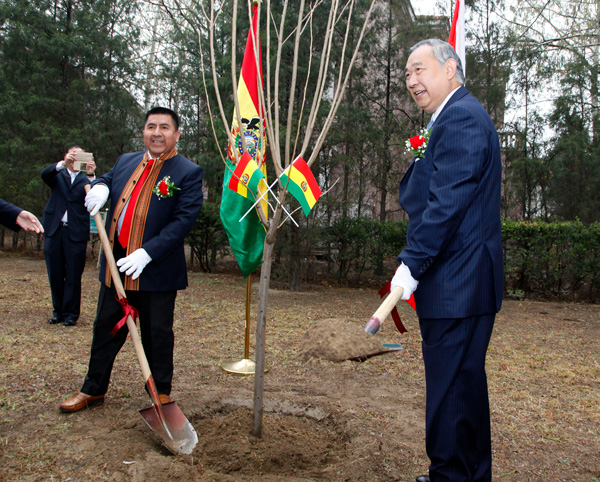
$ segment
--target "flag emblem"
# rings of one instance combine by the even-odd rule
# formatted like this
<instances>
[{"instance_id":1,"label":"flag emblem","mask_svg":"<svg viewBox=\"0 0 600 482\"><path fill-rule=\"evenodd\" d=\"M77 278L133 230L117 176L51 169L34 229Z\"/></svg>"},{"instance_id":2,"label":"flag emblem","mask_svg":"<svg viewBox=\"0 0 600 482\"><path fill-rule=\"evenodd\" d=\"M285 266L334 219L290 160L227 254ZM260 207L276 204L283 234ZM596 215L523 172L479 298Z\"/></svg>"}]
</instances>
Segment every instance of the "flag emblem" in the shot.
<instances>
[{"instance_id":1,"label":"flag emblem","mask_svg":"<svg viewBox=\"0 0 600 482\"><path fill-rule=\"evenodd\" d=\"M242 123L243 134L246 146L246 150L252 158L256 159L257 161L264 157L263 150L263 143L260 134L260 118L254 118L249 121L246 119L242 118ZM234 140L234 148L230 144L228 151L228 158L235 164L235 153L233 152L233 148L237 149L240 156L244 152L243 148L242 135L234 117L231 132L231 134Z\"/></svg>"}]
</instances>

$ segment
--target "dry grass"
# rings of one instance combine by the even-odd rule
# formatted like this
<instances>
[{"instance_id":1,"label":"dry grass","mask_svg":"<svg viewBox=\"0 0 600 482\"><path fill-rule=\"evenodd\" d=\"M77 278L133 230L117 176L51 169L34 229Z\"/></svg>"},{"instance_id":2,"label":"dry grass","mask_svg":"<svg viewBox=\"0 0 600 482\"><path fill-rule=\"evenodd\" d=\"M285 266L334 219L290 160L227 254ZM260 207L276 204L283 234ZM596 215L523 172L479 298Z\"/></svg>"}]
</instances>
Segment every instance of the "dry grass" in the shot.
<instances>
[{"instance_id":1,"label":"dry grass","mask_svg":"<svg viewBox=\"0 0 600 482\"><path fill-rule=\"evenodd\" d=\"M242 358L244 339L244 282L240 277L223 274L190 273L190 288L178 295L176 317L176 369L173 395L199 432L202 444L210 432L228 463L201 457L192 463L166 454L141 426L136 411L149 405L132 347L128 343L118 356L106 405L70 417L57 412L58 403L78 390L85 374L98 288L96 266L89 265L84 275L82 317L77 328L47 325L51 307L43 260L10 256L0 257L0 347L0 480L38 481L47 480L237 480L297 481L301 480L408 481L426 470L428 462L424 452L424 378L416 317L406 305L400 311L409 333L400 336L389 321L381 331L382 341L404 344L400 353L373 358L362 364L301 360L296 352L302 336L315 320L344 317L362 325L380 304L376 291L319 286L296 292L271 290L267 328L267 362L270 368L265 380L265 422L273 443L252 444L266 457L235 445L249 439L245 427L232 434L224 419L243 425L244 416L235 410L252 405L253 378L228 375L219 368L223 361ZM507 300L498 318L487 360L493 425L494 479L504 481L600 481L600 306ZM306 446L323 455L308 468L301 447ZM288 455L278 451L284 444L288 450L292 439L299 445Z\"/></svg>"}]
</instances>

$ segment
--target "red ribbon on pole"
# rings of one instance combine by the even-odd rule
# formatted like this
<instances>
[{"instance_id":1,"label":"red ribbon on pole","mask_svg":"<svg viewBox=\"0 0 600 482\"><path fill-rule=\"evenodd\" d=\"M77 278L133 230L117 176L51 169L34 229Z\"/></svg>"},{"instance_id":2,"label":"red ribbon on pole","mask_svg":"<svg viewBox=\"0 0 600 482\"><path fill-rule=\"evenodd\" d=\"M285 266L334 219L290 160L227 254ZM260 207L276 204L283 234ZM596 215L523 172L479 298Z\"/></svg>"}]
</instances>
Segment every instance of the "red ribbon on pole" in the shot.
<instances>
[{"instance_id":1,"label":"red ribbon on pole","mask_svg":"<svg viewBox=\"0 0 600 482\"><path fill-rule=\"evenodd\" d=\"M396 327L401 334L407 332L407 330L404 326L401 320L397 307L394 307L391 312L392 318ZM379 294L382 299L384 297L391 292L391 281L389 281L379 290ZM406 302L410 305L416 310L414 298L414 294L411 294L411 297Z\"/></svg>"},{"instance_id":2,"label":"red ribbon on pole","mask_svg":"<svg viewBox=\"0 0 600 482\"><path fill-rule=\"evenodd\" d=\"M127 299L124 295L121 299L117 294L117 300L121 305L124 315L124 317L115 325L111 331L111 335L115 336L118 331L126 324L128 316L131 316L135 324L139 315L138 311L136 308L129 304Z\"/></svg>"}]
</instances>

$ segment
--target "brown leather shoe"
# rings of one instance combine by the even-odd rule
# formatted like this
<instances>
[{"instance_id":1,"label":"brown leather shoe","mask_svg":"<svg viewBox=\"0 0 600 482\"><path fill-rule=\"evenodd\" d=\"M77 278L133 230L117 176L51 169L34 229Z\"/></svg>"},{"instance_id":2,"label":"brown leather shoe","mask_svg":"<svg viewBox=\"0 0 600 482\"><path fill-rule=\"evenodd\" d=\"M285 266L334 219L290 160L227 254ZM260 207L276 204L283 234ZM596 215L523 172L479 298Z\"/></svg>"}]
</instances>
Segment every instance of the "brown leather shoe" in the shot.
<instances>
[{"instance_id":1,"label":"brown leather shoe","mask_svg":"<svg viewBox=\"0 0 600 482\"><path fill-rule=\"evenodd\" d=\"M104 399L104 395L96 396L91 396L80 392L72 398L62 403L59 408L63 412L67 413L71 413L76 412L94 405L103 403Z\"/></svg>"},{"instance_id":2,"label":"brown leather shoe","mask_svg":"<svg viewBox=\"0 0 600 482\"><path fill-rule=\"evenodd\" d=\"M160 403L164 405L165 404L172 402L172 401L169 395L165 394L159 394L159 399Z\"/></svg>"}]
</instances>

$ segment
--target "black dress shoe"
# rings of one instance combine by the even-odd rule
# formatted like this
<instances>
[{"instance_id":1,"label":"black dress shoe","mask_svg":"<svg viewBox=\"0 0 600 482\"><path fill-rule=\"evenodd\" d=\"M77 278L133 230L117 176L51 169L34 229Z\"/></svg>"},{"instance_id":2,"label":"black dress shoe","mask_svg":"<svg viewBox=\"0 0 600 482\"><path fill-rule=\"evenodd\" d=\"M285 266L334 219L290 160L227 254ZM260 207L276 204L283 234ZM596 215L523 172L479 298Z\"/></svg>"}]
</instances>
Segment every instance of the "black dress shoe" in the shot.
<instances>
[{"instance_id":1,"label":"black dress shoe","mask_svg":"<svg viewBox=\"0 0 600 482\"><path fill-rule=\"evenodd\" d=\"M428 476L422 475L424 476L419 476L416 478L416 482L430 482L430 480L429 476Z\"/></svg>"},{"instance_id":2,"label":"black dress shoe","mask_svg":"<svg viewBox=\"0 0 600 482\"><path fill-rule=\"evenodd\" d=\"M52 317L52 318L48 320L48 323L51 324L58 324L63 322L64 321L60 319L55 316Z\"/></svg>"},{"instance_id":3,"label":"black dress shoe","mask_svg":"<svg viewBox=\"0 0 600 482\"><path fill-rule=\"evenodd\" d=\"M63 323L64 326L76 326L77 322L73 320L65 320Z\"/></svg>"}]
</instances>

